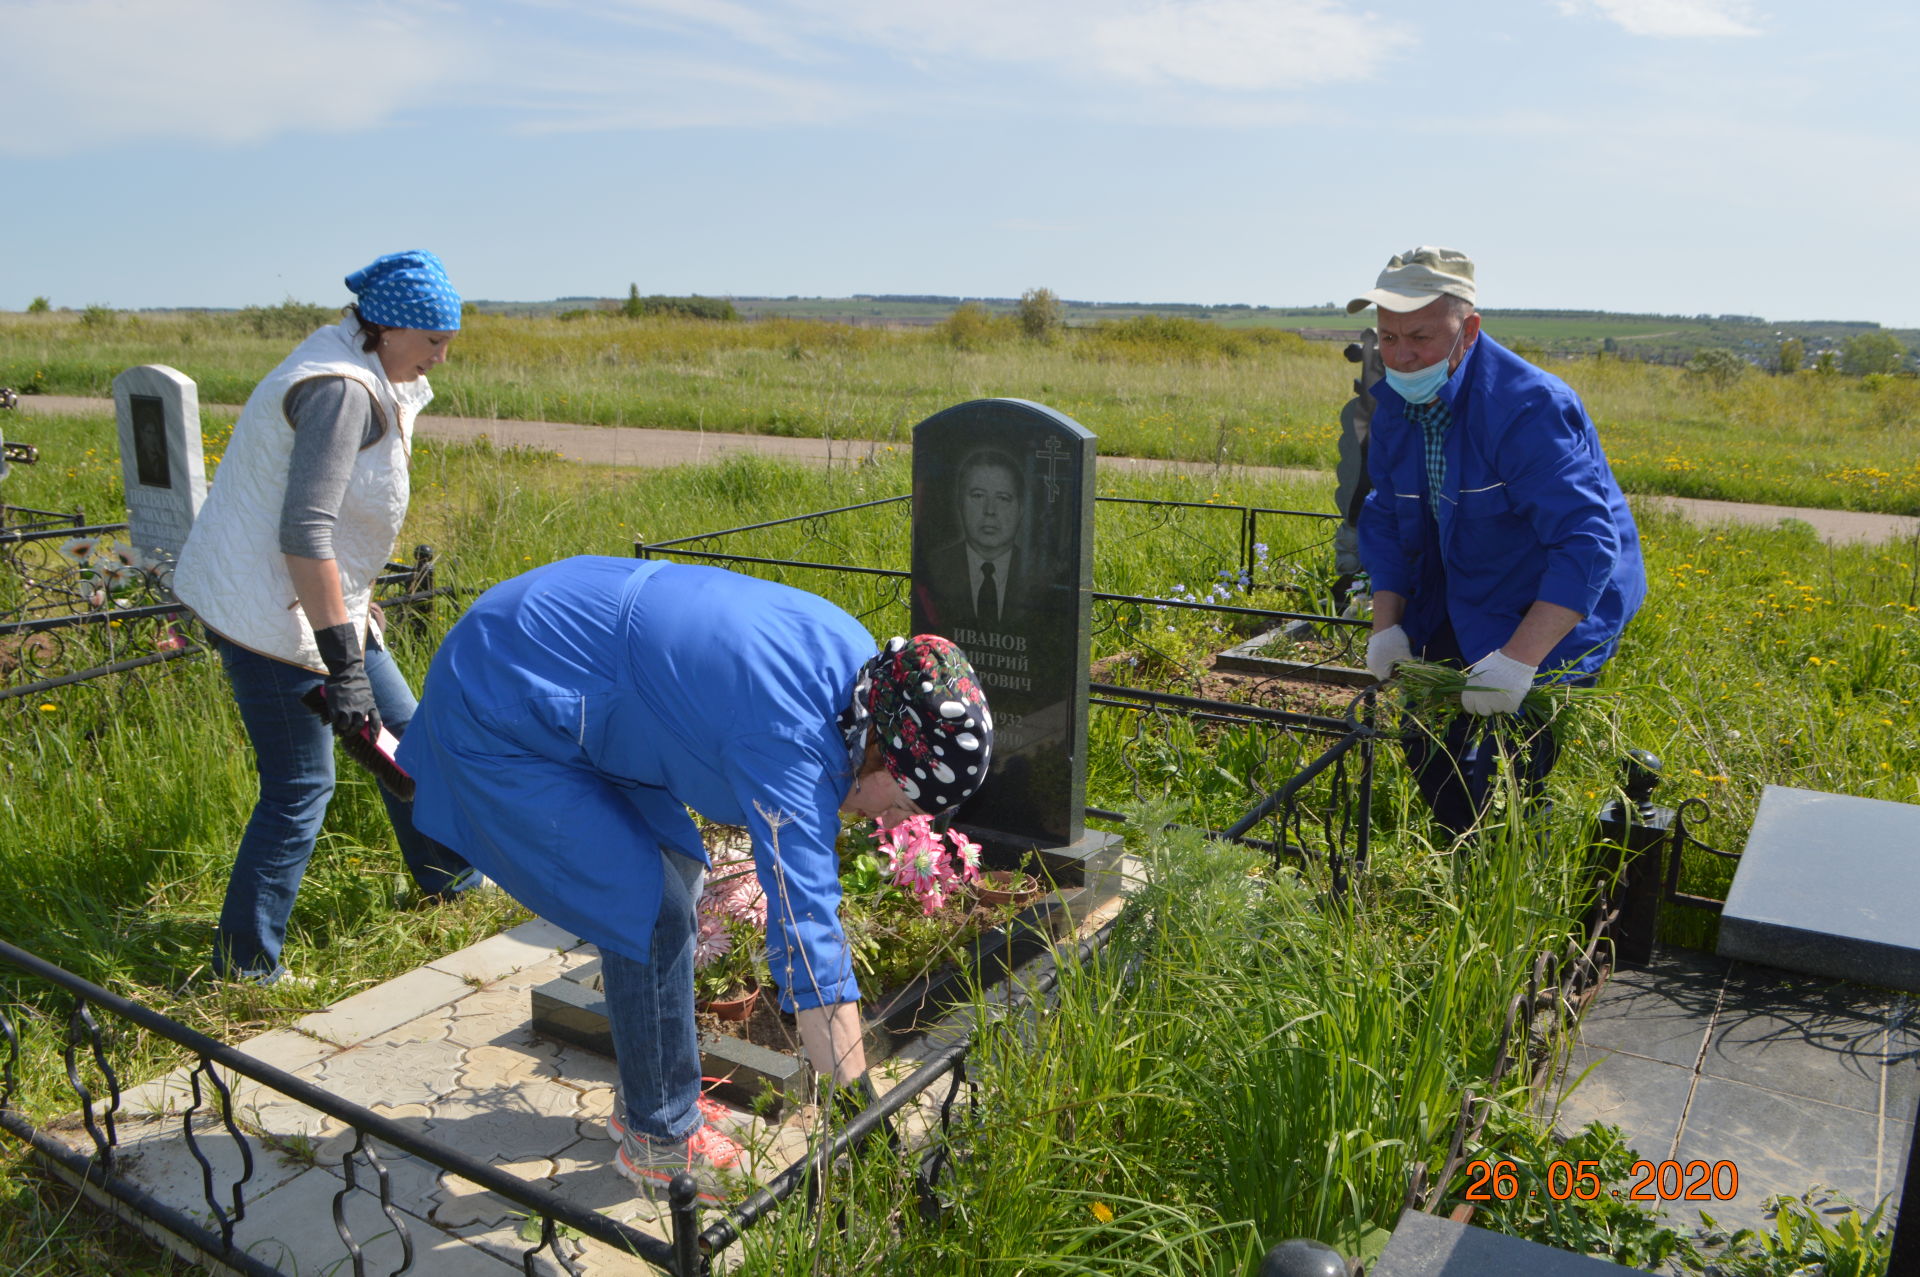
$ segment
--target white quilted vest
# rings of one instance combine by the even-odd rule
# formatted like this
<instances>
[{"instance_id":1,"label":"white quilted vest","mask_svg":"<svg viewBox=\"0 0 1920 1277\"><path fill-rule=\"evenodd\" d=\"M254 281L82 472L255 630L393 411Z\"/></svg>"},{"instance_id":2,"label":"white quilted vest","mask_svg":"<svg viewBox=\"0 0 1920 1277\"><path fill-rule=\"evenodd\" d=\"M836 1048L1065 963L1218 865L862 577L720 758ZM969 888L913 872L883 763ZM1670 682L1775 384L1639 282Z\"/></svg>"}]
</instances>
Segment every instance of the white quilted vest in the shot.
<instances>
[{"instance_id":1,"label":"white quilted vest","mask_svg":"<svg viewBox=\"0 0 1920 1277\"><path fill-rule=\"evenodd\" d=\"M377 441L359 451L334 529L333 544L349 619L364 639L373 581L386 564L408 507L410 442L414 418L433 396L425 377L397 386L389 381L375 353L362 352L359 323L350 317L312 334L254 389L241 413L210 490L179 557L172 581L174 591L209 627L238 646L324 674L325 668L280 550L278 532L295 434L284 414L285 395L296 383L319 376L346 376L372 391L385 430Z\"/></svg>"}]
</instances>

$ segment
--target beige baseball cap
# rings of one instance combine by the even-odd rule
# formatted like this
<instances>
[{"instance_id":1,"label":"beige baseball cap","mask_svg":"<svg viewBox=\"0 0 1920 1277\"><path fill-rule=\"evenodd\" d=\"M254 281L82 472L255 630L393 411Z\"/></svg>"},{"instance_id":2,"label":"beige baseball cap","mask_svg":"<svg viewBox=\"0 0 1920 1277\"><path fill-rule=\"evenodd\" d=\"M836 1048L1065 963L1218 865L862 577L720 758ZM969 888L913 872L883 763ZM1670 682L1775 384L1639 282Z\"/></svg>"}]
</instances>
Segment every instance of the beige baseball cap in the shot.
<instances>
[{"instance_id":1,"label":"beige baseball cap","mask_svg":"<svg viewBox=\"0 0 1920 1277\"><path fill-rule=\"evenodd\" d=\"M1443 295L1457 296L1472 304L1476 298L1473 263L1466 255L1456 250L1423 245L1392 257L1378 277L1375 288L1348 302L1347 313L1354 313L1376 305L1383 309L1403 313L1421 309Z\"/></svg>"}]
</instances>

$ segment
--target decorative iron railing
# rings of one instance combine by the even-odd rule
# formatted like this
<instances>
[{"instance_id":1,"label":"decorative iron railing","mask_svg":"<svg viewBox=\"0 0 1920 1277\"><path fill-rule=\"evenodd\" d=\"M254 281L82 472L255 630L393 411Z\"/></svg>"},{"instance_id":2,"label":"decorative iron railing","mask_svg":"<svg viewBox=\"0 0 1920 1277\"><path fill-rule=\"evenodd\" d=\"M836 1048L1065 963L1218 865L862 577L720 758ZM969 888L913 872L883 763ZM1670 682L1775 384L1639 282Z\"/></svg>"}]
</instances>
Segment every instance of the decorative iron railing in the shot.
<instances>
[{"instance_id":1,"label":"decorative iron railing","mask_svg":"<svg viewBox=\"0 0 1920 1277\"><path fill-rule=\"evenodd\" d=\"M344 1185L333 1198L334 1225L358 1275L366 1272L366 1241L349 1223L347 1206L355 1193L371 1196L403 1250L397 1273L412 1267L413 1232L393 1201L389 1176L379 1150L383 1145L452 1173L525 1209L539 1224L538 1240L522 1256L528 1274L542 1252L569 1274L582 1271L559 1244L559 1229L568 1228L683 1277L706 1271L698 1255L696 1189L690 1176L678 1178L670 1198L671 1241L663 1241L435 1142L407 1126L344 1099L1 941L0 960L43 984L63 989L73 1000L65 1020L63 1057L87 1143L79 1150L28 1120L15 1104L22 1050L19 1030L5 1007L0 1007L0 1128L26 1142L59 1173L169 1233L206 1257L242 1273L267 1275L280 1271L240 1246L236 1233L250 1206L249 1183L256 1173L256 1139L243 1131L243 1115L236 1107L233 1078L243 1078L338 1120L355 1132L351 1146L339 1161ZM178 1115L182 1140L199 1171L208 1224L140 1189L122 1171L122 1084L111 1064L99 1012L184 1048L194 1060L188 1075L192 1103ZM238 1174L220 1170L232 1159L209 1144L223 1141L238 1161Z\"/></svg>"},{"instance_id":2,"label":"decorative iron railing","mask_svg":"<svg viewBox=\"0 0 1920 1277\"><path fill-rule=\"evenodd\" d=\"M191 610L170 595L166 587L168 565L136 561L112 539L125 523L27 531L0 540L0 668L0 707L94 679L133 672L204 653ZM394 609L397 618L424 624L423 611L449 590L438 585L436 559L432 546L416 546L412 564L393 562L375 582L382 608Z\"/></svg>"}]
</instances>

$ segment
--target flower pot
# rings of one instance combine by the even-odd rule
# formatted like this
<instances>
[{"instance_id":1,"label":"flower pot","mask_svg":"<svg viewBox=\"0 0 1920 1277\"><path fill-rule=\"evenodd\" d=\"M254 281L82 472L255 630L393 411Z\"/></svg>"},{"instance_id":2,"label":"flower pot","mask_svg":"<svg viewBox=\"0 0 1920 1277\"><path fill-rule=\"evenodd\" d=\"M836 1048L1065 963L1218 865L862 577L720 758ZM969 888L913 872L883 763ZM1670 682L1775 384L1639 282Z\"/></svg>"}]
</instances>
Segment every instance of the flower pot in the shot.
<instances>
[{"instance_id":1,"label":"flower pot","mask_svg":"<svg viewBox=\"0 0 1920 1277\"><path fill-rule=\"evenodd\" d=\"M755 985L729 998L696 1002L696 1009L713 1014L717 1019L729 1021L744 1021L750 1016L761 990Z\"/></svg>"},{"instance_id":2,"label":"flower pot","mask_svg":"<svg viewBox=\"0 0 1920 1277\"><path fill-rule=\"evenodd\" d=\"M974 885L976 896L982 904L993 906L1011 904L1023 906L1045 893L1045 887L1034 875L1016 870L994 870L982 873Z\"/></svg>"}]
</instances>

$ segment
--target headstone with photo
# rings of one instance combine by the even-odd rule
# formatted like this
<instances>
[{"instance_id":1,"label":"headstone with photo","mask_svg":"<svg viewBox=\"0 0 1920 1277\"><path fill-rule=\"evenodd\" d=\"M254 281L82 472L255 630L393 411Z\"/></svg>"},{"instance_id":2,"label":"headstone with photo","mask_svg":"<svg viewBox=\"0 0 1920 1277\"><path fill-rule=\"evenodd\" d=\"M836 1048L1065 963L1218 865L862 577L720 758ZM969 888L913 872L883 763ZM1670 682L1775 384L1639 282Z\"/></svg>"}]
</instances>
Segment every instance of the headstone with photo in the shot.
<instances>
[{"instance_id":1,"label":"headstone with photo","mask_svg":"<svg viewBox=\"0 0 1920 1277\"><path fill-rule=\"evenodd\" d=\"M915 632L947 636L966 653L980 676L995 723L995 749L987 781L958 814L956 823L983 843L989 864L1015 862L1028 851L1039 851L1051 869L1113 844L1112 836L1085 832L1095 437L1071 419L1039 404L1011 398L967 402L929 417L914 429L912 625Z\"/></svg>"},{"instance_id":2,"label":"headstone with photo","mask_svg":"<svg viewBox=\"0 0 1920 1277\"><path fill-rule=\"evenodd\" d=\"M130 368L113 380L123 484L127 500L130 548L165 563L177 558L207 493L196 382L174 369L160 364Z\"/></svg>"}]
</instances>

